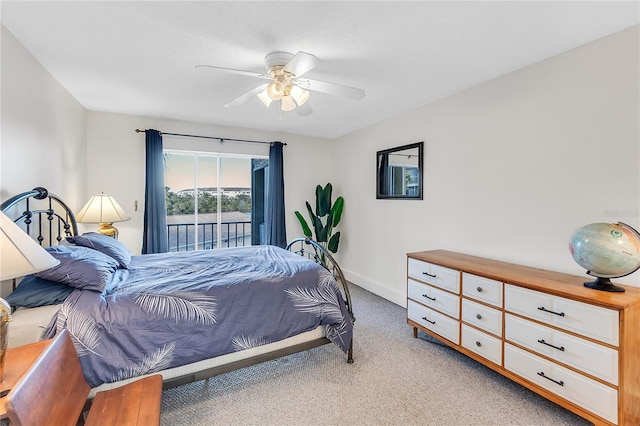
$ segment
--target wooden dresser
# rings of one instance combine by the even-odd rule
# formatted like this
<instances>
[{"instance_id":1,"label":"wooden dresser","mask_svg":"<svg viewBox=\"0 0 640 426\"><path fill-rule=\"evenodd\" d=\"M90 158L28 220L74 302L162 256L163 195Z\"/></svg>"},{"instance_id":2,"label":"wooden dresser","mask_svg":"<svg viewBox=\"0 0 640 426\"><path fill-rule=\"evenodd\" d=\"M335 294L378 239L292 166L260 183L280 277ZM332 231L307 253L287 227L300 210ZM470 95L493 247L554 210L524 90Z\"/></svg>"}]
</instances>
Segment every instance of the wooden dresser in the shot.
<instances>
[{"instance_id":1,"label":"wooden dresser","mask_svg":"<svg viewBox=\"0 0 640 426\"><path fill-rule=\"evenodd\" d=\"M441 250L407 253L407 323L413 327L415 338L419 329L505 376L598 425L640 425L640 288L626 286L624 293L612 293L588 289L582 284L590 278L560 273Z\"/></svg>"}]
</instances>

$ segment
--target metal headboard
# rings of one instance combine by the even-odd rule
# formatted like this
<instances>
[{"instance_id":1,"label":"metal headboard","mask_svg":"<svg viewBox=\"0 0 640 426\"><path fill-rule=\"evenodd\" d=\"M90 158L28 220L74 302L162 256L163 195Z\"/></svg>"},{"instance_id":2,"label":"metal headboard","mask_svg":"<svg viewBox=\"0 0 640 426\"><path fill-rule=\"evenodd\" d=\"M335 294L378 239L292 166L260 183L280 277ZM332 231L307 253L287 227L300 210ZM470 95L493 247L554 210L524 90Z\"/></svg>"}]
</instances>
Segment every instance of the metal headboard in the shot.
<instances>
[{"instance_id":1,"label":"metal headboard","mask_svg":"<svg viewBox=\"0 0 640 426\"><path fill-rule=\"evenodd\" d=\"M78 234L76 219L72 211L59 197L42 187L37 187L32 190L17 195L0 204L0 210L9 217L29 235L42 246L51 246L60 242L68 236L73 236Z\"/></svg>"}]
</instances>

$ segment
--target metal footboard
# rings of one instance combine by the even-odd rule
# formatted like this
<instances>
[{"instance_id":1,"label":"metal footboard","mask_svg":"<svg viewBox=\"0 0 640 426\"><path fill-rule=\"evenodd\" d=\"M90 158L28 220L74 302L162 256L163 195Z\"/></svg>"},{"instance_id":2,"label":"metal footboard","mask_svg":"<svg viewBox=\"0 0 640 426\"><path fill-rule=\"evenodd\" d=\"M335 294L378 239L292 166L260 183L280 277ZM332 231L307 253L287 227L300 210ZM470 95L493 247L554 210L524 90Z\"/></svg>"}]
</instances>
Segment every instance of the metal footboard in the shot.
<instances>
[{"instance_id":1,"label":"metal footboard","mask_svg":"<svg viewBox=\"0 0 640 426\"><path fill-rule=\"evenodd\" d=\"M348 284L340 267L331 254L315 241L309 238L298 238L289 242L286 249L316 262L331 272L334 277L341 287L343 292L344 300L352 322L355 322L350 294ZM347 363L353 363L353 338L349 347Z\"/></svg>"}]
</instances>

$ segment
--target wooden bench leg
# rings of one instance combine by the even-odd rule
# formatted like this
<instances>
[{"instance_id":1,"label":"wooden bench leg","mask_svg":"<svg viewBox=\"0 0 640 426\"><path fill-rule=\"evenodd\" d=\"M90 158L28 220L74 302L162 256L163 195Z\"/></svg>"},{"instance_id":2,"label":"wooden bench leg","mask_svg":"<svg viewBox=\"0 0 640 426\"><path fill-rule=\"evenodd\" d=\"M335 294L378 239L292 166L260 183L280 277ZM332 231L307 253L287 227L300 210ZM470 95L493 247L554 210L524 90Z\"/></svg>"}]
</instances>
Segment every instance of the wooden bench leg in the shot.
<instances>
[{"instance_id":1,"label":"wooden bench leg","mask_svg":"<svg viewBox=\"0 0 640 426\"><path fill-rule=\"evenodd\" d=\"M120 387L97 393L93 401L86 420L85 425L89 426L126 425L160 425L160 407L162 391L162 376L158 374L140 379Z\"/></svg>"}]
</instances>

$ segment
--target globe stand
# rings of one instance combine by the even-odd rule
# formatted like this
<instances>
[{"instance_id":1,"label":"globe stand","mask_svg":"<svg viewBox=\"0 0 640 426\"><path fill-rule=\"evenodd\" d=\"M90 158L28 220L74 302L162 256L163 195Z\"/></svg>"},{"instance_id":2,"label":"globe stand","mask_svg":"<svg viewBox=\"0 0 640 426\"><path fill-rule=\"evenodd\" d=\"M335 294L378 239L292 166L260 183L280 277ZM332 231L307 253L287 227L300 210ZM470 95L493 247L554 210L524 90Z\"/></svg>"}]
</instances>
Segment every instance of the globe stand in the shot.
<instances>
[{"instance_id":1,"label":"globe stand","mask_svg":"<svg viewBox=\"0 0 640 426\"><path fill-rule=\"evenodd\" d=\"M592 289L610 292L625 292L624 288L613 284L609 278L598 277L595 281L589 282L584 282L584 286Z\"/></svg>"}]
</instances>

